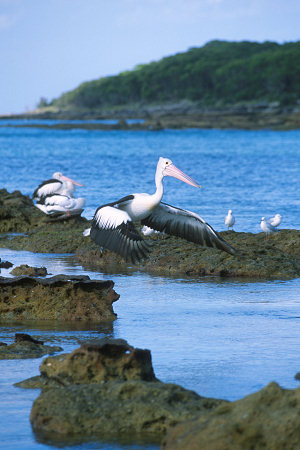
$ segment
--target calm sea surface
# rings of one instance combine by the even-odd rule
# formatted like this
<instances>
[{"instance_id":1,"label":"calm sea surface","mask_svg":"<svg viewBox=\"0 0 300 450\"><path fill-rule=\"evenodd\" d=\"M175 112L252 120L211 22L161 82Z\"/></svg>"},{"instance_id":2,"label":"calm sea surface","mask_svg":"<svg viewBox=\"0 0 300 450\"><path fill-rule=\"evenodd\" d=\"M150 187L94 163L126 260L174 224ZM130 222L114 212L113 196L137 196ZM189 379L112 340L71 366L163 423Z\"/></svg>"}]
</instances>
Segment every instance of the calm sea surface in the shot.
<instances>
[{"instance_id":1,"label":"calm sea surface","mask_svg":"<svg viewBox=\"0 0 300 450\"><path fill-rule=\"evenodd\" d=\"M51 323L3 324L0 328L0 341L13 342L15 332L26 332L51 344L62 346L67 353L78 346L78 340L94 340L107 335L126 339L131 345L151 350L155 374L161 381L176 383L193 390L201 395L234 400L256 391L272 380L287 388L294 388L300 384L293 377L300 369L299 355L300 343L300 279L287 281L223 280L216 278L172 278L152 276L140 272L118 273L99 273L80 266L72 255L38 254L0 249L0 257L19 265L46 266L49 273L86 274L95 279L112 279L121 298L113 306L119 318L109 327ZM90 219L98 206L133 192L153 192L155 167L159 156L170 157L175 165L198 181L204 188L196 189L172 178L165 178L164 202L197 212L218 231L224 230L224 217L231 208L236 218L235 230L258 233L260 218L280 213L283 217L281 228L300 228L300 132L190 130L150 132L96 131L75 130L69 131L0 127L0 187L30 195L40 182L51 177L53 172L60 171L84 184L84 188L77 188L76 195L86 197L85 217ZM38 392L14 387L14 383L39 373L41 359L31 360L0 361L0 447L8 449L45 449L54 447L37 441L31 430L29 418L32 401L38 396ZM122 446L97 442L65 447L75 449L154 449L158 447ZM9 276L9 270L2 270L1 276Z\"/></svg>"}]
</instances>

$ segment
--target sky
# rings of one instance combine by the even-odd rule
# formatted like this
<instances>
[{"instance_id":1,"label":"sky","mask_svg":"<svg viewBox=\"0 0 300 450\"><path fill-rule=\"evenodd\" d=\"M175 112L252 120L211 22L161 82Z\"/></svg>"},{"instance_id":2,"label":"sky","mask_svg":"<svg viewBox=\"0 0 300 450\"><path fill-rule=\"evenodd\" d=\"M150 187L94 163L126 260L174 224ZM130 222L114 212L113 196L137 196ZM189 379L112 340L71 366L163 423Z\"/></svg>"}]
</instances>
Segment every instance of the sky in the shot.
<instances>
[{"instance_id":1,"label":"sky","mask_svg":"<svg viewBox=\"0 0 300 450\"><path fill-rule=\"evenodd\" d=\"M233 41L247 40L261 42L269 40L281 43L300 40L300 0L0 0L0 114L19 113L34 110L41 97L51 100L87 81L133 69L137 65L157 61L163 57L186 51L191 47L200 47L214 39Z\"/></svg>"}]
</instances>

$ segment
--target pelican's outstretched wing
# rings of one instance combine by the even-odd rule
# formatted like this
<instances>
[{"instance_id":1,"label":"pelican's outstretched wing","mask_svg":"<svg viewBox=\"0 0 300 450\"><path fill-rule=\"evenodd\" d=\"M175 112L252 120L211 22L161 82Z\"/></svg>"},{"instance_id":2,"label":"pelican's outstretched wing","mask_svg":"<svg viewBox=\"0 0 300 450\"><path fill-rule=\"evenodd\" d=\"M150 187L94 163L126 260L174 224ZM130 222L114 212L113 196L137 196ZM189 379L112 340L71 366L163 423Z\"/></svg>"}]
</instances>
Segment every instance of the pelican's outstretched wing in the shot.
<instances>
[{"instance_id":1,"label":"pelican's outstretched wing","mask_svg":"<svg viewBox=\"0 0 300 450\"><path fill-rule=\"evenodd\" d=\"M149 252L149 245L140 235L132 222L130 217L127 212L109 205L97 208L91 226L90 236L96 243L102 247L113 251L121 256L126 260L130 260L134 263L147 256ZM121 203L119 201L114 204Z\"/></svg>"},{"instance_id":2,"label":"pelican's outstretched wing","mask_svg":"<svg viewBox=\"0 0 300 450\"><path fill-rule=\"evenodd\" d=\"M142 224L167 234L183 238L187 240L204 246L217 248L233 255L237 253L237 251L225 241L222 237L218 235L216 231L198 215L192 212L178 208L172 206L161 202L149 216L142 220Z\"/></svg>"}]
</instances>

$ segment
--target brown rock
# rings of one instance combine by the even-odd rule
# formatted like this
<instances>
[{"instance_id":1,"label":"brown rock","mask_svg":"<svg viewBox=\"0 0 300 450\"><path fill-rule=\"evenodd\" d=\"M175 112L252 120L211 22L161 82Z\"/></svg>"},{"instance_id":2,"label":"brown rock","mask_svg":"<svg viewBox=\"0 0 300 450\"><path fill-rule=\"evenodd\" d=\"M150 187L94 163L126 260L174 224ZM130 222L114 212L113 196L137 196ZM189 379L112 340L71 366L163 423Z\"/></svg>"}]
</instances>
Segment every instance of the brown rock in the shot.
<instances>
[{"instance_id":1,"label":"brown rock","mask_svg":"<svg viewBox=\"0 0 300 450\"><path fill-rule=\"evenodd\" d=\"M300 448L300 429L299 425L300 409L300 388L293 390L285 390L273 382L268 385L260 391L235 402L222 405L210 412L206 412L193 421L182 423L174 428L164 440L162 446L164 450L252 450L266 449L271 450L294 450Z\"/></svg>"},{"instance_id":2,"label":"brown rock","mask_svg":"<svg viewBox=\"0 0 300 450\"><path fill-rule=\"evenodd\" d=\"M36 268L38 267L32 267L26 264L25 265L21 265L14 268L10 273L15 276L19 276L24 275L31 277L41 276L45 276L48 274L47 271L46 267Z\"/></svg>"},{"instance_id":3,"label":"brown rock","mask_svg":"<svg viewBox=\"0 0 300 450\"><path fill-rule=\"evenodd\" d=\"M59 355L58 357L48 358L44 359L40 367L41 375L49 379L55 379L61 385L77 384L98 383L110 380L117 380L121 381L132 380L156 381L152 365L151 358L151 354L149 350L136 349L130 346L126 341L119 339L110 339L104 338L97 344L84 344L79 348L68 354Z\"/></svg>"},{"instance_id":4,"label":"brown rock","mask_svg":"<svg viewBox=\"0 0 300 450\"><path fill-rule=\"evenodd\" d=\"M111 280L105 281L90 280L88 276L74 276L58 275L47 279L43 279L24 277L8 278L0 277L0 317L2 321L11 320L51 320L72 321L76 320L85 321L103 322L115 320L116 315L113 311L112 304L114 301L118 300L119 296L113 289L114 284Z\"/></svg>"},{"instance_id":5,"label":"brown rock","mask_svg":"<svg viewBox=\"0 0 300 450\"><path fill-rule=\"evenodd\" d=\"M150 351L132 348L123 340L103 339L96 345L84 344L70 354L45 359L40 366L41 376L39 381L36 377L17 384L22 387L42 387L42 393L34 403L31 412L31 420L33 428L41 440L54 440L66 443L70 439L85 440L89 437L97 437L103 440L118 440L158 442L171 426L194 417L225 402L221 400L205 398L174 384L165 384L156 379L152 368Z\"/></svg>"}]
</instances>

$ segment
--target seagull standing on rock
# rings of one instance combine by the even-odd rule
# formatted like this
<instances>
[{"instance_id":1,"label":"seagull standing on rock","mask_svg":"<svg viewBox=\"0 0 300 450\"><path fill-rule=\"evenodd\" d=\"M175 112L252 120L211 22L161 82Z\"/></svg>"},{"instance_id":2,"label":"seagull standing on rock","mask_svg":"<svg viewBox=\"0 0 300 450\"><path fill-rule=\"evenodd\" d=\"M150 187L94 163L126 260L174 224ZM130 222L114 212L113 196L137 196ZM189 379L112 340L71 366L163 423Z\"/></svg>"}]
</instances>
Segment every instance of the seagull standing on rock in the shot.
<instances>
[{"instance_id":1,"label":"seagull standing on rock","mask_svg":"<svg viewBox=\"0 0 300 450\"><path fill-rule=\"evenodd\" d=\"M280 214L276 214L274 217L270 218L268 222L273 226L275 227L279 226L282 220L282 216Z\"/></svg>"},{"instance_id":2,"label":"seagull standing on rock","mask_svg":"<svg viewBox=\"0 0 300 450\"><path fill-rule=\"evenodd\" d=\"M227 215L226 216L224 220L225 224L228 228L233 227L233 226L235 222L235 218L232 214L232 210L229 210Z\"/></svg>"},{"instance_id":3,"label":"seagull standing on rock","mask_svg":"<svg viewBox=\"0 0 300 450\"><path fill-rule=\"evenodd\" d=\"M262 217L261 221L260 226L262 230L266 235L267 236L274 232L278 231L277 228L272 225L268 222L266 221L265 217Z\"/></svg>"}]
</instances>

